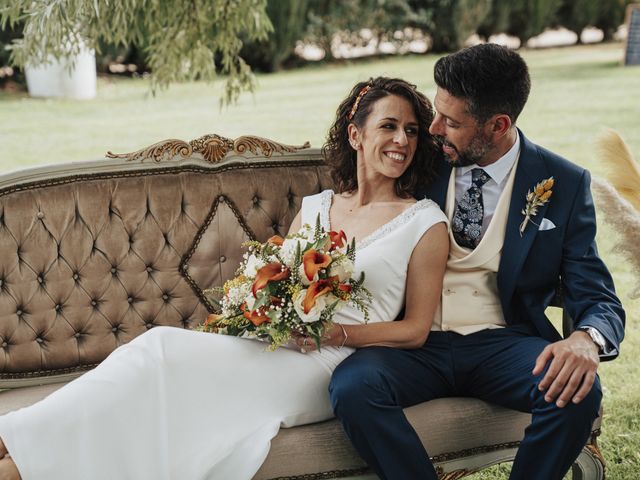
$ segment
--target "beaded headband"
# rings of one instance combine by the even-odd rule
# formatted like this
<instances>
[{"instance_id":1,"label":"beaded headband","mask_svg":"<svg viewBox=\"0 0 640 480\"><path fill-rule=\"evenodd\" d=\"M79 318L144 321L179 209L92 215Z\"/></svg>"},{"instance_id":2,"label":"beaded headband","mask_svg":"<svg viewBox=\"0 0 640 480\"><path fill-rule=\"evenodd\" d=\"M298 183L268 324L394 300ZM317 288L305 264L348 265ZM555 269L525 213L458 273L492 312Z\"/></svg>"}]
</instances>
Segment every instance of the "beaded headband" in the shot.
<instances>
[{"instance_id":1,"label":"beaded headband","mask_svg":"<svg viewBox=\"0 0 640 480\"><path fill-rule=\"evenodd\" d=\"M367 84L366 86L362 88L355 100L353 105L347 117L350 122L357 110L362 99L367 92L371 89L371 85Z\"/></svg>"}]
</instances>

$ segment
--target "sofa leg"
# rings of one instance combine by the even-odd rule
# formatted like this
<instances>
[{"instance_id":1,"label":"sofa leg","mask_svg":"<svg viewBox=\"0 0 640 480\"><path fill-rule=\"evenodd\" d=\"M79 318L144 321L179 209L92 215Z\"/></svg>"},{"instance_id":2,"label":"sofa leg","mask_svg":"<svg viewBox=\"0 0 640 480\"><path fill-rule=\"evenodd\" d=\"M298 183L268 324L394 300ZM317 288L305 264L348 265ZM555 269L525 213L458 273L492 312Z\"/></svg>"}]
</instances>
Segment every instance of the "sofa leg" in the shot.
<instances>
[{"instance_id":1,"label":"sofa leg","mask_svg":"<svg viewBox=\"0 0 640 480\"><path fill-rule=\"evenodd\" d=\"M593 434L590 442L583 449L576 461L572 467L572 476L573 480L604 480L605 476L605 462L601 452L597 444L596 439L598 433Z\"/></svg>"}]
</instances>

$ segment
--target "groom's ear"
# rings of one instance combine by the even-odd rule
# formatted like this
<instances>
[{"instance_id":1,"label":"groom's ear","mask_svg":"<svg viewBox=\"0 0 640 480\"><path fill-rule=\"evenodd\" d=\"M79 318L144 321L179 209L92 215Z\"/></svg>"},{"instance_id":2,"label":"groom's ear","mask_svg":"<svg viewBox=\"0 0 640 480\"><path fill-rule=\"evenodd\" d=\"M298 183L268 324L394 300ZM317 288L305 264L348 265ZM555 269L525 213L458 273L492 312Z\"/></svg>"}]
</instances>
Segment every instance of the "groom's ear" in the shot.
<instances>
[{"instance_id":1,"label":"groom's ear","mask_svg":"<svg viewBox=\"0 0 640 480\"><path fill-rule=\"evenodd\" d=\"M493 136L494 140L497 140L503 137L510 131L512 124L511 120L509 116L505 114L496 114L487 121L486 127L489 131L490 135Z\"/></svg>"}]
</instances>

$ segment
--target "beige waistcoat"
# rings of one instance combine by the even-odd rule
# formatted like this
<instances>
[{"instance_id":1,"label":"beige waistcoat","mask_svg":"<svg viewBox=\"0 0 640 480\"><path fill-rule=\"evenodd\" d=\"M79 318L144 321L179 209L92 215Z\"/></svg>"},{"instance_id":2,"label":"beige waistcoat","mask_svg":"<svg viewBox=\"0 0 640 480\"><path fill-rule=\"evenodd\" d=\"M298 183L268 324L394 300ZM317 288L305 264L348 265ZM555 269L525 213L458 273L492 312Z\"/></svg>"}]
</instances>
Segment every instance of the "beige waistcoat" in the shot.
<instances>
[{"instance_id":1,"label":"beige waistcoat","mask_svg":"<svg viewBox=\"0 0 640 480\"><path fill-rule=\"evenodd\" d=\"M432 330L441 331L453 331L464 335L490 328L502 328L505 324L497 286L497 274L500 262L511 197L517 165L517 160L512 168L504 189L499 198L494 215L485 233L477 247L472 250L457 244L450 228L450 251L443 283L441 303L435 314ZM445 213L451 222L455 209L455 169L453 169L450 177L445 207Z\"/></svg>"}]
</instances>

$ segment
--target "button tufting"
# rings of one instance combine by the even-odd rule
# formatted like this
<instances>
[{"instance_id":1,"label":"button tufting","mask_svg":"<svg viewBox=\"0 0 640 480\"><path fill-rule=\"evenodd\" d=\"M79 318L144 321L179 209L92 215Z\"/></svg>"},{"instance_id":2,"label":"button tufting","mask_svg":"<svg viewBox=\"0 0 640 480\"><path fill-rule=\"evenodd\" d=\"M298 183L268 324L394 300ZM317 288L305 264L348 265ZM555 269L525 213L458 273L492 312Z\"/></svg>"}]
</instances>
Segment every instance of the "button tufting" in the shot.
<instances>
[{"instance_id":1,"label":"button tufting","mask_svg":"<svg viewBox=\"0 0 640 480\"><path fill-rule=\"evenodd\" d=\"M277 231L279 227L280 226L276 223L273 223L272 227L274 231Z\"/></svg>"},{"instance_id":2,"label":"button tufting","mask_svg":"<svg viewBox=\"0 0 640 480\"><path fill-rule=\"evenodd\" d=\"M7 348L8 344L7 342L3 342L1 346L3 347L1 348Z\"/></svg>"},{"instance_id":3,"label":"button tufting","mask_svg":"<svg viewBox=\"0 0 640 480\"><path fill-rule=\"evenodd\" d=\"M81 334L80 332L76 332L74 335L75 338L80 338Z\"/></svg>"},{"instance_id":4,"label":"button tufting","mask_svg":"<svg viewBox=\"0 0 640 480\"><path fill-rule=\"evenodd\" d=\"M17 317L18 316L21 316L23 313L24 312L20 309L19 308L16 312Z\"/></svg>"},{"instance_id":5,"label":"button tufting","mask_svg":"<svg viewBox=\"0 0 640 480\"><path fill-rule=\"evenodd\" d=\"M117 326L113 326L115 327L112 327L111 331L114 332L114 333L118 331L118 327Z\"/></svg>"},{"instance_id":6,"label":"button tufting","mask_svg":"<svg viewBox=\"0 0 640 480\"><path fill-rule=\"evenodd\" d=\"M292 201L294 197L293 193L291 192L290 191L287 195L287 199L290 201Z\"/></svg>"},{"instance_id":7,"label":"button tufting","mask_svg":"<svg viewBox=\"0 0 640 480\"><path fill-rule=\"evenodd\" d=\"M42 344L44 341L44 339L40 337L37 337L36 340L37 343Z\"/></svg>"},{"instance_id":8,"label":"button tufting","mask_svg":"<svg viewBox=\"0 0 640 480\"><path fill-rule=\"evenodd\" d=\"M42 275L39 275L37 278L37 279L40 284L44 283L44 279Z\"/></svg>"},{"instance_id":9,"label":"button tufting","mask_svg":"<svg viewBox=\"0 0 640 480\"><path fill-rule=\"evenodd\" d=\"M260 199L259 200L258 196L254 196L252 199L253 204L256 205L259 203Z\"/></svg>"},{"instance_id":10,"label":"button tufting","mask_svg":"<svg viewBox=\"0 0 640 480\"><path fill-rule=\"evenodd\" d=\"M151 323L146 323L146 328L149 329L153 327L153 324Z\"/></svg>"},{"instance_id":11,"label":"button tufting","mask_svg":"<svg viewBox=\"0 0 640 480\"><path fill-rule=\"evenodd\" d=\"M129 303L133 303L133 297L129 296L127 299L128 304Z\"/></svg>"},{"instance_id":12,"label":"button tufting","mask_svg":"<svg viewBox=\"0 0 640 480\"><path fill-rule=\"evenodd\" d=\"M147 266L146 269L147 272L150 273L154 270L153 269L151 266Z\"/></svg>"},{"instance_id":13,"label":"button tufting","mask_svg":"<svg viewBox=\"0 0 640 480\"><path fill-rule=\"evenodd\" d=\"M163 300L167 301L169 299L169 295L167 294L163 294L162 296Z\"/></svg>"},{"instance_id":14,"label":"button tufting","mask_svg":"<svg viewBox=\"0 0 640 480\"><path fill-rule=\"evenodd\" d=\"M62 305L60 304L56 304L55 306L55 310L58 311L60 311L62 309Z\"/></svg>"},{"instance_id":15,"label":"button tufting","mask_svg":"<svg viewBox=\"0 0 640 480\"><path fill-rule=\"evenodd\" d=\"M40 219L44 218L44 213L40 211L38 212L37 213L37 218Z\"/></svg>"},{"instance_id":16,"label":"button tufting","mask_svg":"<svg viewBox=\"0 0 640 480\"><path fill-rule=\"evenodd\" d=\"M117 269L116 267L112 267L110 271L111 271L112 274L116 274L117 273Z\"/></svg>"},{"instance_id":17,"label":"button tufting","mask_svg":"<svg viewBox=\"0 0 640 480\"><path fill-rule=\"evenodd\" d=\"M79 274L78 273L74 273L73 275L73 279L76 280L80 279L79 278Z\"/></svg>"},{"instance_id":18,"label":"button tufting","mask_svg":"<svg viewBox=\"0 0 640 480\"><path fill-rule=\"evenodd\" d=\"M0 279L0 287L4 286L3 285L3 281L4 280Z\"/></svg>"},{"instance_id":19,"label":"button tufting","mask_svg":"<svg viewBox=\"0 0 640 480\"><path fill-rule=\"evenodd\" d=\"M224 255L219 258L220 263L222 263L226 262L226 258Z\"/></svg>"},{"instance_id":20,"label":"button tufting","mask_svg":"<svg viewBox=\"0 0 640 480\"><path fill-rule=\"evenodd\" d=\"M98 303L96 300L92 300L91 303L92 306L96 307Z\"/></svg>"}]
</instances>

